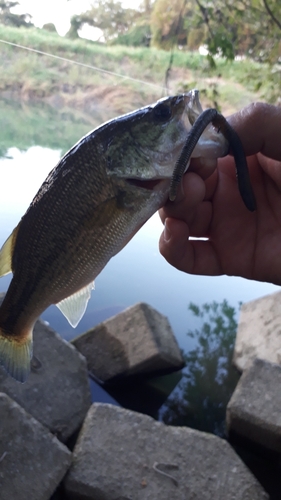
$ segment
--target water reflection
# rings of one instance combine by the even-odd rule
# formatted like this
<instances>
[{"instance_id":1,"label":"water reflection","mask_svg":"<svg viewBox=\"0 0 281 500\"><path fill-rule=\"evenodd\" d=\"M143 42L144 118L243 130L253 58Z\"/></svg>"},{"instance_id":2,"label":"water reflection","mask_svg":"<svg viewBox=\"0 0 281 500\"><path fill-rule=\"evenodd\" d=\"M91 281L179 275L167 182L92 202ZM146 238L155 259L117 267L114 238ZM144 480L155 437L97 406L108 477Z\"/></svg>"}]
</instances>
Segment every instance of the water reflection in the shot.
<instances>
[{"instance_id":1,"label":"water reflection","mask_svg":"<svg viewBox=\"0 0 281 500\"><path fill-rule=\"evenodd\" d=\"M200 327L189 331L188 336L195 340L195 348L184 354L186 365L181 382L174 393L168 399L161 412L163 421L171 425L188 426L196 429L213 433L222 437L226 436L225 418L226 414L226 407L237 384L240 375L232 364L232 358L237 327L237 315L235 309L229 305L226 300L221 303L213 302L199 307L194 304L190 304L189 309L200 322Z\"/></svg>"},{"instance_id":2,"label":"water reflection","mask_svg":"<svg viewBox=\"0 0 281 500\"><path fill-rule=\"evenodd\" d=\"M19 103L14 101L6 100L1 99L0 102L0 108L1 112L0 117L1 130L0 139L0 157L5 157L9 148L15 147L22 151L26 151L29 148L35 145L65 152L73 145L84 135L103 122L115 116L113 110L96 107L87 114L68 108L57 109L39 103L34 107L23 102Z\"/></svg>"}]
</instances>

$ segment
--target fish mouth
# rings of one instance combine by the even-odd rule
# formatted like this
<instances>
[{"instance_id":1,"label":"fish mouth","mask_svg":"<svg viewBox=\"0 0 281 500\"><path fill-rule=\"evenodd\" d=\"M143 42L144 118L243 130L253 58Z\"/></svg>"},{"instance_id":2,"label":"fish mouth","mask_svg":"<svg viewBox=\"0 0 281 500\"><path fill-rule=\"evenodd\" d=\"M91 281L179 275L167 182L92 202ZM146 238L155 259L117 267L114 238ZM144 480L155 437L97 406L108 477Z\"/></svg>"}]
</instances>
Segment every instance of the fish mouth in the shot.
<instances>
[{"instance_id":1,"label":"fish mouth","mask_svg":"<svg viewBox=\"0 0 281 500\"><path fill-rule=\"evenodd\" d=\"M156 187L165 180L167 181L167 179L159 178L145 180L139 179L128 178L127 177L126 182L133 186L151 191L155 190Z\"/></svg>"}]
</instances>

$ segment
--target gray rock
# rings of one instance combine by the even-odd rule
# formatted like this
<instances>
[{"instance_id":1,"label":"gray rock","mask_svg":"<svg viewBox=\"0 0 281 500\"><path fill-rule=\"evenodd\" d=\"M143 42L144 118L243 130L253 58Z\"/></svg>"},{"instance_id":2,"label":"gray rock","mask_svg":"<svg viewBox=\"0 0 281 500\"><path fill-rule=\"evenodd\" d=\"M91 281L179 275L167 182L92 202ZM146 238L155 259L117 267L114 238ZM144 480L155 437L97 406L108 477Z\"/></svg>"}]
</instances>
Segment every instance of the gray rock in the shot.
<instances>
[{"instance_id":1,"label":"gray rock","mask_svg":"<svg viewBox=\"0 0 281 500\"><path fill-rule=\"evenodd\" d=\"M234 431L240 435L272 450L281 452L281 367L277 365L261 360L256 359L251 366L246 369L243 373L227 407L227 424L229 432Z\"/></svg>"},{"instance_id":2,"label":"gray rock","mask_svg":"<svg viewBox=\"0 0 281 500\"><path fill-rule=\"evenodd\" d=\"M237 334L234 351L234 363L239 370L243 371L248 364L250 364L253 359L258 358L264 359L273 363L281 364L281 292L277 292L253 301L243 304L241 308Z\"/></svg>"},{"instance_id":3,"label":"gray rock","mask_svg":"<svg viewBox=\"0 0 281 500\"><path fill-rule=\"evenodd\" d=\"M0 365L0 391L4 392L17 402L60 439L65 442L81 425L90 406L91 399L86 362L84 357L69 343L64 340L42 321L37 320L34 330L34 354L35 358L32 362L31 372L26 382L22 384L8 375Z\"/></svg>"},{"instance_id":4,"label":"gray rock","mask_svg":"<svg viewBox=\"0 0 281 500\"><path fill-rule=\"evenodd\" d=\"M0 413L1 417L0 436L0 494L1 500L48 500L64 476L71 462L71 452L41 424L5 394L0 393Z\"/></svg>"},{"instance_id":5,"label":"gray rock","mask_svg":"<svg viewBox=\"0 0 281 500\"><path fill-rule=\"evenodd\" d=\"M65 480L65 486L69 499L98 500L150 500L154 499L169 500L211 500L266 500L268 496L227 442L215 436L188 428L167 426L147 416L113 406L96 403L89 410L73 453L73 462Z\"/></svg>"},{"instance_id":6,"label":"gray rock","mask_svg":"<svg viewBox=\"0 0 281 500\"><path fill-rule=\"evenodd\" d=\"M72 342L79 351L86 357L89 371L93 375L104 382L121 375L151 374L157 372L182 369L184 363L181 353L167 318L145 303L138 303L76 338Z\"/></svg>"}]
</instances>

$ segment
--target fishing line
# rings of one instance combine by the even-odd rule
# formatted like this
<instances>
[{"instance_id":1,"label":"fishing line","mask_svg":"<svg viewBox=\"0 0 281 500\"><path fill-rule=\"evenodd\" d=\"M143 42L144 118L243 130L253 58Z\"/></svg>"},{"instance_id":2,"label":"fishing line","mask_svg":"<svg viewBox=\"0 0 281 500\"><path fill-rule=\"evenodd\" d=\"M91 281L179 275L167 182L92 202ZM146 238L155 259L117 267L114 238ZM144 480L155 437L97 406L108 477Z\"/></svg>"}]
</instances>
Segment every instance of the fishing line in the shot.
<instances>
[{"instance_id":1,"label":"fishing line","mask_svg":"<svg viewBox=\"0 0 281 500\"><path fill-rule=\"evenodd\" d=\"M161 86L145 81L134 78L127 75L124 75L101 68L84 63L53 54L36 49L0 39L0 42L9 45L32 52L42 55L50 57L66 62L88 68L89 69L124 79L130 80L135 82L159 89L162 91L166 89Z\"/></svg>"}]
</instances>

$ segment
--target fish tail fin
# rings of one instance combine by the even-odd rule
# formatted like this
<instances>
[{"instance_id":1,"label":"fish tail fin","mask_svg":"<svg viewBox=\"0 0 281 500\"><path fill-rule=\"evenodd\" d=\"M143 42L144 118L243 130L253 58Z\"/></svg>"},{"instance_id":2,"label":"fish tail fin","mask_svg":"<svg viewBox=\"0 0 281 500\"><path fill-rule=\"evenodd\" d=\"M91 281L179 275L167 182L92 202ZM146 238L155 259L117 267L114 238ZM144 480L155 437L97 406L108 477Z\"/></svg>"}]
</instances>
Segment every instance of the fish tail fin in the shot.
<instances>
[{"instance_id":1,"label":"fish tail fin","mask_svg":"<svg viewBox=\"0 0 281 500\"><path fill-rule=\"evenodd\" d=\"M20 382L25 382L30 372L30 363L32 356L32 344L33 346L32 337L32 332L27 336L24 339L18 340L13 339L11 335L8 336L0 326L0 363L11 376Z\"/></svg>"}]
</instances>

